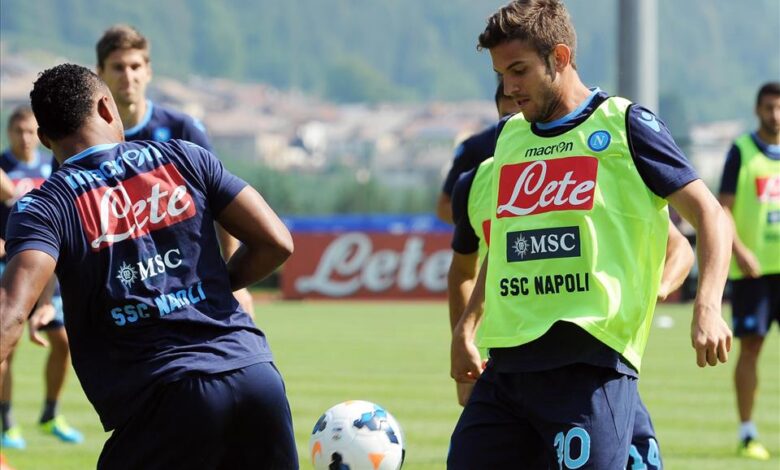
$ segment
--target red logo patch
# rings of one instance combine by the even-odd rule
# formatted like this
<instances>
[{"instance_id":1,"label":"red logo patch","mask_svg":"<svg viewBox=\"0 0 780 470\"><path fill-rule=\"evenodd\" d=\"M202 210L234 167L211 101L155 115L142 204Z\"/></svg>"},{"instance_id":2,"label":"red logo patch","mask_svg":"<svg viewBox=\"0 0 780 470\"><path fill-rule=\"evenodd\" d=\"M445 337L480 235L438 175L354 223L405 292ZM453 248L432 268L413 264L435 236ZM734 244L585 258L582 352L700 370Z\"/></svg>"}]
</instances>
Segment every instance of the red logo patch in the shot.
<instances>
[{"instance_id":1,"label":"red logo patch","mask_svg":"<svg viewBox=\"0 0 780 470\"><path fill-rule=\"evenodd\" d=\"M762 177L756 177L756 193L760 202L776 202L780 201L780 175L772 175L774 176Z\"/></svg>"},{"instance_id":2,"label":"red logo patch","mask_svg":"<svg viewBox=\"0 0 780 470\"><path fill-rule=\"evenodd\" d=\"M579 156L537 161L504 166L500 169L497 218L522 216L562 210L588 210L592 209L598 166L598 159L594 157Z\"/></svg>"},{"instance_id":3,"label":"red logo patch","mask_svg":"<svg viewBox=\"0 0 780 470\"><path fill-rule=\"evenodd\" d=\"M195 205L183 178L174 165L169 163L153 170L130 178L113 187L101 187L82 194L75 202L92 251L98 251L114 243L128 239L134 239L193 217L196 213Z\"/></svg>"}]
</instances>

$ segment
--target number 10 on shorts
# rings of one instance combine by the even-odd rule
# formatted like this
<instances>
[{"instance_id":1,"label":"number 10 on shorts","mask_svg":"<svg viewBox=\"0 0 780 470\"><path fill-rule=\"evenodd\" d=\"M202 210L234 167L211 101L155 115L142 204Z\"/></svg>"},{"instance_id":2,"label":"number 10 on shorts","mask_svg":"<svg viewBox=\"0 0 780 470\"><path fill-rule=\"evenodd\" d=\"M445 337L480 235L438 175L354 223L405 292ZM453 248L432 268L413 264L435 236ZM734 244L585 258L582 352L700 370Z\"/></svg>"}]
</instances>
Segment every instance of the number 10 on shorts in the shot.
<instances>
[{"instance_id":1,"label":"number 10 on shorts","mask_svg":"<svg viewBox=\"0 0 780 470\"><path fill-rule=\"evenodd\" d=\"M554 447L556 447L559 466L559 470L568 469L577 469L583 466L588 460L590 456L590 444L591 440L587 431L580 427L571 428L567 433L559 432L554 439ZM575 458L572 454L572 445L575 441L579 441L579 447L579 455Z\"/></svg>"}]
</instances>

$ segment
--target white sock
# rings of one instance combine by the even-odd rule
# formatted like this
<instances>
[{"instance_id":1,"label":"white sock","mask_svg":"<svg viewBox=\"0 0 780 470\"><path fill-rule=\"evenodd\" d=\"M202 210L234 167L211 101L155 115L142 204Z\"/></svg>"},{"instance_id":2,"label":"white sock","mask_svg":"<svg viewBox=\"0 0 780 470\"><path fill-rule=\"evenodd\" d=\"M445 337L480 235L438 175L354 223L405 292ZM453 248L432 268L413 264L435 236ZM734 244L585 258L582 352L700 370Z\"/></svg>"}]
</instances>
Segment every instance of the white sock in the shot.
<instances>
[{"instance_id":1,"label":"white sock","mask_svg":"<svg viewBox=\"0 0 780 470\"><path fill-rule=\"evenodd\" d=\"M755 439L758 434L755 424L751 421L746 421L741 423L739 431L739 438L741 442L747 439Z\"/></svg>"}]
</instances>

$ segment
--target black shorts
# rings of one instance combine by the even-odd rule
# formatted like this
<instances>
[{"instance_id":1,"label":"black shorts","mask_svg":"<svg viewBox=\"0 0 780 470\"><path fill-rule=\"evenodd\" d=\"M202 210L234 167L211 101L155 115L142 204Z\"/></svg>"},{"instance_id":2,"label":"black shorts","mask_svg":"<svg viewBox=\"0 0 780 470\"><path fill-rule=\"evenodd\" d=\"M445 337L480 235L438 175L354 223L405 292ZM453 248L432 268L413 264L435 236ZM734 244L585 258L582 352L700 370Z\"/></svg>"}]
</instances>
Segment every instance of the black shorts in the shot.
<instances>
[{"instance_id":1,"label":"black shorts","mask_svg":"<svg viewBox=\"0 0 780 470\"><path fill-rule=\"evenodd\" d=\"M733 332L736 337L756 335L764 337L769 330L773 321L780 325L780 274L772 274L753 279L746 278L732 281L732 316Z\"/></svg>"},{"instance_id":2,"label":"black shorts","mask_svg":"<svg viewBox=\"0 0 780 470\"><path fill-rule=\"evenodd\" d=\"M560 468L564 469L621 470L627 468L638 403L637 379L620 373L612 369L582 364L575 364L548 371L513 373L498 373L490 363L478 381L452 435L447 464L449 470L465 470L484 469L499 470Z\"/></svg>"},{"instance_id":3,"label":"black shorts","mask_svg":"<svg viewBox=\"0 0 780 470\"><path fill-rule=\"evenodd\" d=\"M219 374L190 376L161 386L138 412L126 423L115 430L104 446L96 468L107 470L236 469L250 468L255 469L281 470L298 469L298 460L290 411L282 379L273 363L266 362Z\"/></svg>"}]
</instances>

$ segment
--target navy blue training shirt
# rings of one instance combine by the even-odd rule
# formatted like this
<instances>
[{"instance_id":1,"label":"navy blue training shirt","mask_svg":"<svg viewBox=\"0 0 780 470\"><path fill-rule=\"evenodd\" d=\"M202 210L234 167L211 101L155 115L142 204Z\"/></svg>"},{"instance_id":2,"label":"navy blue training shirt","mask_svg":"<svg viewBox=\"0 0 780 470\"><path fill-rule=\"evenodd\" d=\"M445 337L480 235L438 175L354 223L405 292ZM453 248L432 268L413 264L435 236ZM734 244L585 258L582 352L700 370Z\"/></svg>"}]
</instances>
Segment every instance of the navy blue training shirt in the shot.
<instances>
[{"instance_id":1,"label":"navy blue training shirt","mask_svg":"<svg viewBox=\"0 0 780 470\"><path fill-rule=\"evenodd\" d=\"M160 142L165 142L171 139L182 139L196 144L213 153L213 149L206 133L205 128L201 122L186 114L154 104L150 99L146 101L147 108L144 116L137 125L124 131L126 140L152 140Z\"/></svg>"},{"instance_id":2,"label":"navy blue training shirt","mask_svg":"<svg viewBox=\"0 0 780 470\"><path fill-rule=\"evenodd\" d=\"M226 266L221 256L214 228L214 219L247 184L227 171L209 151L187 141L173 140L166 143L139 141L94 146L68 159L40 189L33 190L15 204L9 222L7 246L9 259L24 250L39 250L55 258L73 364L86 395L96 409L106 430L119 426L153 393L155 384L171 382L187 374L214 374L273 359L266 339L233 297Z\"/></svg>"},{"instance_id":3,"label":"navy blue training shirt","mask_svg":"<svg viewBox=\"0 0 780 470\"><path fill-rule=\"evenodd\" d=\"M53 157L49 154L44 154L36 151L34 158L31 162L27 162L17 159L9 149L0 154L0 168L7 174L14 186L14 196L11 200L0 203L0 238L5 238L6 228L12 205L22 196L33 189L40 187L43 183L52 173L52 165Z\"/></svg>"},{"instance_id":4,"label":"navy blue training shirt","mask_svg":"<svg viewBox=\"0 0 780 470\"><path fill-rule=\"evenodd\" d=\"M454 185L461 174L477 167L485 160L493 156L496 144L496 140L499 130L499 123L497 122L478 133L466 139L456 147L454 158L443 185L442 191L451 196L453 191Z\"/></svg>"}]
</instances>

